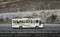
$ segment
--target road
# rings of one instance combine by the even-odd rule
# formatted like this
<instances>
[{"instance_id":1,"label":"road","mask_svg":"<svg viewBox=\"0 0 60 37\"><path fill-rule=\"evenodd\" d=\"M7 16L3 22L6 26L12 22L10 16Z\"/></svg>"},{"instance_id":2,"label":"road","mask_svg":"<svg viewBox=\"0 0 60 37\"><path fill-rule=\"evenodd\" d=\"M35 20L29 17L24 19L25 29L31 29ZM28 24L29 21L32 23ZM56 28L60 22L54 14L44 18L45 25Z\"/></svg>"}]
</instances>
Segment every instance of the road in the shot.
<instances>
[{"instance_id":1,"label":"road","mask_svg":"<svg viewBox=\"0 0 60 37\"><path fill-rule=\"evenodd\" d=\"M45 37L46 36L47 37L47 36L50 36L51 37L51 36L53 37L54 36L54 37L60 36L60 34L57 34L60 33L60 24L44 24L44 28L43 29L22 29L21 31L20 29L12 29L11 24L0 24L0 33L1 35L0 36L2 36L5 35L7 37L7 36L14 36L17 37L17 36L28 36L28 37L32 36L35 37L35 36L37 37L38 35L39 37L42 36L42 37ZM24 33L32 33L32 34L24 34ZM55 32L55 30L58 30ZM37 34L37 33L40 33L40 34ZM47 34L44 34L44 33L47 33ZM52 34L49 34L49 33L52 33ZM23 33L22 35L21 33ZM55 33L57 33L56 35ZM53 30L53 31L50 31ZM52 33L52 32L54 32ZM8 33L6 34L6 33ZM49 31L48 31L49 30ZM2 34L1 33L2 33ZM36 33L36 34L35 34ZM43 33L43 34L42 33ZM54 34L53 33L54 33Z\"/></svg>"},{"instance_id":2,"label":"road","mask_svg":"<svg viewBox=\"0 0 60 37\"><path fill-rule=\"evenodd\" d=\"M50 33L48 32L53 33L57 33L55 32L60 33L60 24L44 24L44 28L42 29L21 29L23 30L17 29L13 29L11 24L0 24L0 34L1 32L4 33Z\"/></svg>"},{"instance_id":3,"label":"road","mask_svg":"<svg viewBox=\"0 0 60 37\"><path fill-rule=\"evenodd\" d=\"M44 28L42 29L39 30L60 30L60 24L44 24ZM14 30L16 29L12 29L11 25L12 26L11 24L0 24L0 30ZM26 29L29 30L35 30L33 29ZM23 28L23 30L24 30L24 29Z\"/></svg>"}]
</instances>

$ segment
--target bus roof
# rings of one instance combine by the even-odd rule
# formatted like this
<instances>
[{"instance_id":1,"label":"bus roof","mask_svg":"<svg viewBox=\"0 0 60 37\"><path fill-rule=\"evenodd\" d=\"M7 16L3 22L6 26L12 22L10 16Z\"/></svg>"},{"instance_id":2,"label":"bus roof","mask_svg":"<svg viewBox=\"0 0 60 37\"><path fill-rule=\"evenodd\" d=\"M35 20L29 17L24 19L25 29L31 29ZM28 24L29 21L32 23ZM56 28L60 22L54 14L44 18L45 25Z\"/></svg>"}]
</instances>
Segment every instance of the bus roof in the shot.
<instances>
[{"instance_id":1,"label":"bus roof","mask_svg":"<svg viewBox=\"0 0 60 37\"><path fill-rule=\"evenodd\" d=\"M11 19L14 20L41 20L41 18L18 18L16 19Z\"/></svg>"}]
</instances>

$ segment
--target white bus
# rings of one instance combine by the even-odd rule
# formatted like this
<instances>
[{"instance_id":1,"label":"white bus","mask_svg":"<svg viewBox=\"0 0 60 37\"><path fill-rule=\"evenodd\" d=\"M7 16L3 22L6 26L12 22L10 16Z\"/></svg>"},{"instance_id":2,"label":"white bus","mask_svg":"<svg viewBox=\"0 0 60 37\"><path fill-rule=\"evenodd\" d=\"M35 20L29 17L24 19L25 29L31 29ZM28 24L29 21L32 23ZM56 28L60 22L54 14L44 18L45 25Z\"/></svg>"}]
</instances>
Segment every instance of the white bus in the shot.
<instances>
[{"instance_id":1,"label":"white bus","mask_svg":"<svg viewBox=\"0 0 60 37\"><path fill-rule=\"evenodd\" d=\"M12 19L12 28L21 28L19 29L24 28L37 28L35 29L39 28L43 28L43 23L40 18L22 18L18 19Z\"/></svg>"}]
</instances>

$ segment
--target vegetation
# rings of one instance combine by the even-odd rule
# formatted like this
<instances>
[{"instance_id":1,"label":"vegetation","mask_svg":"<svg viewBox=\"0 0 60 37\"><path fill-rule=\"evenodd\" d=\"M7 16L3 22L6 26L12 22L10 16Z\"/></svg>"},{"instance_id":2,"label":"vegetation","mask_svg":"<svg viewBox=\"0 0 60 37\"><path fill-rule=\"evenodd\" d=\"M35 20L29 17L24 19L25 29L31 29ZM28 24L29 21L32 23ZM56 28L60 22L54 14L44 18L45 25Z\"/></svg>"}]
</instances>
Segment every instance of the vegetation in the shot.
<instances>
[{"instance_id":1,"label":"vegetation","mask_svg":"<svg viewBox=\"0 0 60 37\"><path fill-rule=\"evenodd\" d=\"M13 1L15 0L0 0L0 2L4 2Z\"/></svg>"},{"instance_id":2,"label":"vegetation","mask_svg":"<svg viewBox=\"0 0 60 37\"><path fill-rule=\"evenodd\" d=\"M3 22L4 20L0 18L0 22Z\"/></svg>"},{"instance_id":3,"label":"vegetation","mask_svg":"<svg viewBox=\"0 0 60 37\"><path fill-rule=\"evenodd\" d=\"M57 18L57 15L55 14L50 15L52 16L47 17L47 22L53 22L51 23L56 22Z\"/></svg>"},{"instance_id":4,"label":"vegetation","mask_svg":"<svg viewBox=\"0 0 60 37\"><path fill-rule=\"evenodd\" d=\"M46 24L60 24L60 22L46 22Z\"/></svg>"},{"instance_id":5,"label":"vegetation","mask_svg":"<svg viewBox=\"0 0 60 37\"><path fill-rule=\"evenodd\" d=\"M16 1L14 0L0 0L0 4L2 4L12 1Z\"/></svg>"},{"instance_id":6,"label":"vegetation","mask_svg":"<svg viewBox=\"0 0 60 37\"><path fill-rule=\"evenodd\" d=\"M0 19L0 24L11 24L11 21L8 21L8 18L5 19L7 20L5 20L1 18Z\"/></svg>"},{"instance_id":7,"label":"vegetation","mask_svg":"<svg viewBox=\"0 0 60 37\"><path fill-rule=\"evenodd\" d=\"M51 22L54 22L56 20L57 16L58 15L53 14L49 17L51 18Z\"/></svg>"},{"instance_id":8,"label":"vegetation","mask_svg":"<svg viewBox=\"0 0 60 37\"><path fill-rule=\"evenodd\" d=\"M11 22L0 22L0 24L11 24Z\"/></svg>"},{"instance_id":9,"label":"vegetation","mask_svg":"<svg viewBox=\"0 0 60 37\"><path fill-rule=\"evenodd\" d=\"M57 21L57 15L55 14L50 15L52 16L47 17L47 22L45 23L50 24L60 24L60 22Z\"/></svg>"}]
</instances>

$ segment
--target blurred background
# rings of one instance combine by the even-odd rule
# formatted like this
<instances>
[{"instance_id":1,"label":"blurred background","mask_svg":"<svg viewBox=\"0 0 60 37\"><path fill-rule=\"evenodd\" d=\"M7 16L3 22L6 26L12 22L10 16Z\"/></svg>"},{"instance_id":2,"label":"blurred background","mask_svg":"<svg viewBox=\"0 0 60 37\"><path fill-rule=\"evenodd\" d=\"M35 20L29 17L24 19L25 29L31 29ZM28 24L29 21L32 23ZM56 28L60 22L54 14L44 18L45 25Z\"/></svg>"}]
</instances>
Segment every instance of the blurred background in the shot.
<instances>
[{"instance_id":1,"label":"blurred background","mask_svg":"<svg viewBox=\"0 0 60 37\"><path fill-rule=\"evenodd\" d=\"M45 23L52 24L60 24L60 1L58 0L0 0L0 23L4 23L3 24L7 23L11 23L11 21L13 18L17 18L30 17L36 17L37 18L38 17L42 19Z\"/></svg>"}]
</instances>

